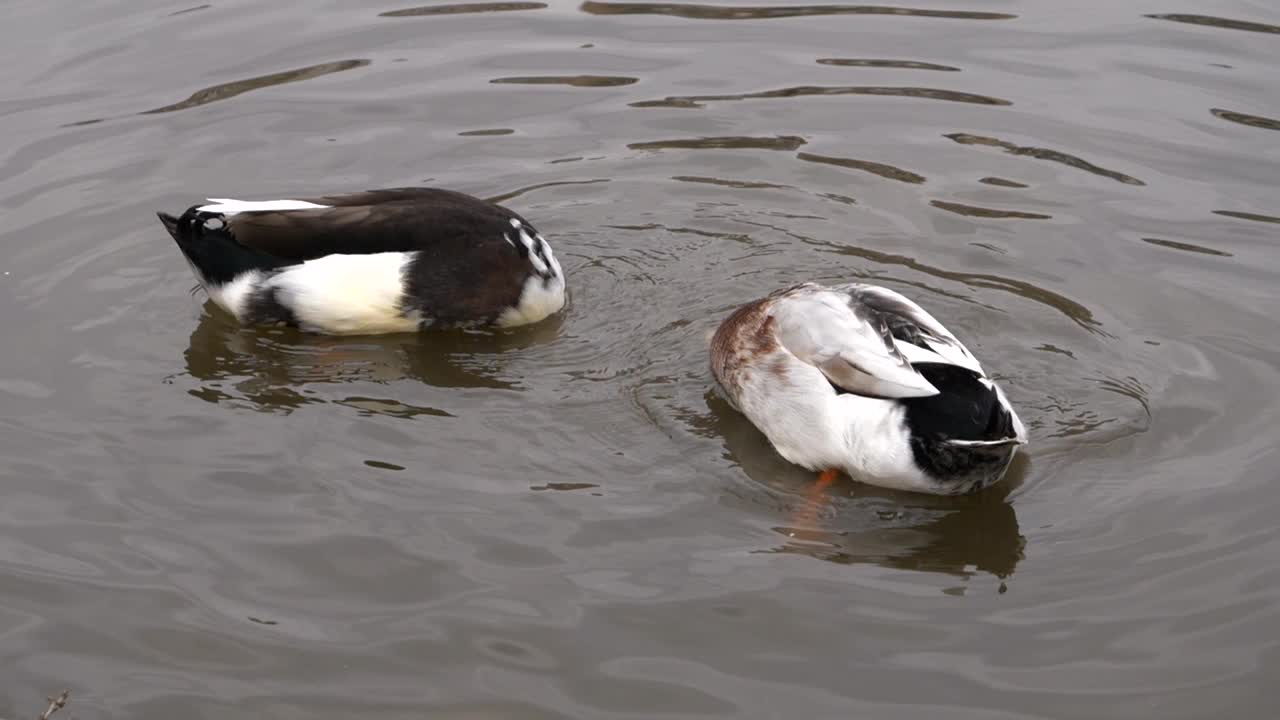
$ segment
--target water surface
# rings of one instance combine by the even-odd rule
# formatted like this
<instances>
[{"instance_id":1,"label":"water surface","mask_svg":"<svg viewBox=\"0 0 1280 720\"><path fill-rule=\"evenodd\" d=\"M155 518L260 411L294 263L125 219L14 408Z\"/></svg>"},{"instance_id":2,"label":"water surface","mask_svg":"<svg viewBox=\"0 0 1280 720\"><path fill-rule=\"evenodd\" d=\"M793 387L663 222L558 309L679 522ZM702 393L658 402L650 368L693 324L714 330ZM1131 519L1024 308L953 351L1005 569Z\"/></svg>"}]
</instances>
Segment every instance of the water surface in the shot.
<instances>
[{"instance_id":1,"label":"water surface","mask_svg":"<svg viewBox=\"0 0 1280 720\"><path fill-rule=\"evenodd\" d=\"M181 718L1266 718L1280 667L1280 533L1276 526L1280 259L1280 95L1275 84L1280 12L1266 2L1226 0L1200 5L959 0L910 5L587 2L106 2L10 2L0 34L0 295L0 668L0 717L35 717L47 695L69 687L68 718ZM718 321L736 305L798 279L875 281L913 296L956 331L1003 383L1033 435L1007 482L972 498L917 497L842 483L820 508L805 508L806 473L779 461L758 433L710 392L705 343ZM498 199L530 218L552 242L570 277L571 304L561 318L521 331L339 339L237 327L206 302L153 212L180 210L204 197L269 198L429 183Z\"/></svg>"}]
</instances>

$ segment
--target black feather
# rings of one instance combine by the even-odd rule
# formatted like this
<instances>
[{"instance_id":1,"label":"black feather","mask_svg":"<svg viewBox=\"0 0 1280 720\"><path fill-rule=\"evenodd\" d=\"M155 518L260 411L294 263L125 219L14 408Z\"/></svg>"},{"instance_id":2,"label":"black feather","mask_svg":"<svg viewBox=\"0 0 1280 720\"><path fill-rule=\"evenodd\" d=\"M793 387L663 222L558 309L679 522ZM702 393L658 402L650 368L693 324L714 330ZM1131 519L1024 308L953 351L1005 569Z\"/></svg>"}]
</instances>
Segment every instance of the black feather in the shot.
<instances>
[{"instance_id":1,"label":"black feather","mask_svg":"<svg viewBox=\"0 0 1280 720\"><path fill-rule=\"evenodd\" d=\"M938 395L898 400L906 408L905 421L911 436L911 445L915 461L927 473L935 478L969 486L975 484L980 487L999 478L1014 451L1013 444L993 447L972 447L949 444L948 440L993 441L1013 439L1015 432L1011 415L1001 402L995 389L983 383L979 375L962 367L939 363L918 363L913 367L940 391Z\"/></svg>"},{"instance_id":2,"label":"black feather","mask_svg":"<svg viewBox=\"0 0 1280 720\"><path fill-rule=\"evenodd\" d=\"M236 241L221 214L200 211L197 206L193 206L177 218L164 213L157 213L159 218L184 254L196 268L207 285L222 285L249 270L270 271L291 263L264 252L247 247Z\"/></svg>"},{"instance_id":3,"label":"black feather","mask_svg":"<svg viewBox=\"0 0 1280 720\"><path fill-rule=\"evenodd\" d=\"M297 199L323 206L296 210L248 210L236 213L201 212L195 205L178 218L159 212L160 220L208 284L221 284L248 270L267 271L332 255L353 255L395 252L412 254L404 276L404 307L436 325L490 323L519 303L527 279L538 274L547 285L557 277L553 271L535 269L531 252L545 265L550 266L549 251L532 225L510 209L463 193L435 188L390 188L339 195ZM252 297L253 320L292 323L297 320L275 297ZM519 235L522 229L532 241L527 245Z\"/></svg>"}]
</instances>

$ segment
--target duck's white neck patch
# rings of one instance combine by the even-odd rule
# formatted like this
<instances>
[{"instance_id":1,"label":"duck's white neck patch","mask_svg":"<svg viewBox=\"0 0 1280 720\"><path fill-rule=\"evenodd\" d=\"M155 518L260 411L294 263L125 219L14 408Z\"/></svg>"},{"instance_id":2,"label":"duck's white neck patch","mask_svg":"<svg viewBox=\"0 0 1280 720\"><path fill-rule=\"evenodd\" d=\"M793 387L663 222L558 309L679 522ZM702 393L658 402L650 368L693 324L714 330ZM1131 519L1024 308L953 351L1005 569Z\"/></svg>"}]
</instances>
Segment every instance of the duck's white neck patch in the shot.
<instances>
[{"instance_id":1,"label":"duck's white neck patch","mask_svg":"<svg viewBox=\"0 0 1280 720\"><path fill-rule=\"evenodd\" d=\"M207 198L211 204L202 206L196 209L202 212L214 212L226 215L232 215L243 212L286 211L290 210L319 209L331 207L306 201L288 199L264 201L246 201L224 198Z\"/></svg>"},{"instance_id":2,"label":"duck's white neck patch","mask_svg":"<svg viewBox=\"0 0 1280 720\"><path fill-rule=\"evenodd\" d=\"M526 280L517 305L506 309L496 321L499 326L510 327L538 322L559 311L565 305L565 282L562 274L558 273L546 280L536 275L530 275Z\"/></svg>"},{"instance_id":3,"label":"duck's white neck patch","mask_svg":"<svg viewBox=\"0 0 1280 720\"><path fill-rule=\"evenodd\" d=\"M213 302L243 322L248 312L250 299L264 277L261 272L255 270L240 274L230 281L221 285L206 285L206 290Z\"/></svg>"}]
</instances>

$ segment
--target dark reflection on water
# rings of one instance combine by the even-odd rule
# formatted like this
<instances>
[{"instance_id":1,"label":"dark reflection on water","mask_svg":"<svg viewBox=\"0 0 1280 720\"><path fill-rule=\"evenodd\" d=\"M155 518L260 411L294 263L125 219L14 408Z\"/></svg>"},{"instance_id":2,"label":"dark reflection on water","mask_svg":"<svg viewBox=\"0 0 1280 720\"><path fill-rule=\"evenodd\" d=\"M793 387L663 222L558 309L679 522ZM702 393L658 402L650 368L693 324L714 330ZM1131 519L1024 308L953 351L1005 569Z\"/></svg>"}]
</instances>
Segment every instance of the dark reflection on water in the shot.
<instances>
[{"instance_id":1,"label":"dark reflection on water","mask_svg":"<svg viewBox=\"0 0 1280 720\"><path fill-rule=\"evenodd\" d=\"M1228 29L1265 33L1280 33L1280 26L1204 15L1190 14L1174 14L1149 14L1144 16L1148 18L1168 20L1183 23Z\"/></svg>"},{"instance_id":2,"label":"dark reflection on water","mask_svg":"<svg viewBox=\"0 0 1280 720\"><path fill-rule=\"evenodd\" d=\"M754 426L713 391L704 396L711 416L702 424L711 437L723 438L728 459L741 467L743 473L778 498L770 507L776 518L772 529L786 539L775 546L754 552L802 555L837 564L872 564L893 568L945 573L965 577L979 570L1003 579L1011 576L1023 556L1026 543L1008 495L1020 485L1028 470L1026 456L1019 454L1004 481L981 493L961 498L923 496L886 490L842 478L828 489L818 508L807 508L806 491L812 482L812 474L781 460Z\"/></svg>"},{"instance_id":3,"label":"dark reflection on water","mask_svg":"<svg viewBox=\"0 0 1280 720\"><path fill-rule=\"evenodd\" d=\"M750 6L711 5L680 3L628 3L588 0L579 7L584 12L601 15L625 15L629 14L666 15L690 19L733 20L750 20L832 15L886 15L981 20L1003 20L1016 18L1012 14L972 11L957 11L869 5L796 5Z\"/></svg>"},{"instance_id":4,"label":"dark reflection on water","mask_svg":"<svg viewBox=\"0 0 1280 720\"><path fill-rule=\"evenodd\" d=\"M583 180L565 180L540 183L489 196L485 199L500 204L515 198L538 190L562 186L585 185L608 183L610 179L604 178Z\"/></svg>"},{"instance_id":5,"label":"dark reflection on water","mask_svg":"<svg viewBox=\"0 0 1280 720\"><path fill-rule=\"evenodd\" d=\"M826 58L816 59L817 64L835 66L889 68L958 72L961 68L933 63L914 61L883 59Z\"/></svg>"},{"instance_id":6,"label":"dark reflection on water","mask_svg":"<svg viewBox=\"0 0 1280 720\"><path fill-rule=\"evenodd\" d=\"M1268 223L1280 223L1280 217L1251 212L1224 210L1214 210L1213 213L1219 215L1239 219Z\"/></svg>"},{"instance_id":7,"label":"dark reflection on water","mask_svg":"<svg viewBox=\"0 0 1280 720\"><path fill-rule=\"evenodd\" d=\"M538 76L506 77L491 79L489 83L498 84L560 85L576 87L617 87L636 83L638 79L633 77L606 76L596 75L574 75L572 76Z\"/></svg>"},{"instance_id":8,"label":"dark reflection on water","mask_svg":"<svg viewBox=\"0 0 1280 720\"><path fill-rule=\"evenodd\" d=\"M139 113L145 115L179 111L231 98L255 90L276 85L298 82L330 74L368 66L371 62L366 59L353 59L318 64L292 70L275 73L217 85L197 91L183 101Z\"/></svg>"},{"instance_id":9,"label":"dark reflection on water","mask_svg":"<svg viewBox=\"0 0 1280 720\"><path fill-rule=\"evenodd\" d=\"M463 3L422 6L380 13L378 17L412 17L446 15L543 9L548 7L547 3L537 2L481 2L479 3Z\"/></svg>"},{"instance_id":10,"label":"dark reflection on water","mask_svg":"<svg viewBox=\"0 0 1280 720\"><path fill-rule=\"evenodd\" d=\"M1280 130L1280 120L1273 119L1261 116L1247 114L1213 107L1210 111L1213 115L1222 119L1256 128L1276 130Z\"/></svg>"},{"instance_id":11,"label":"dark reflection on water","mask_svg":"<svg viewBox=\"0 0 1280 720\"><path fill-rule=\"evenodd\" d=\"M204 10L213 6L209 4L205 4L196 6L176 11L170 14L171 17Z\"/></svg>"},{"instance_id":12,"label":"dark reflection on water","mask_svg":"<svg viewBox=\"0 0 1280 720\"><path fill-rule=\"evenodd\" d=\"M1051 216L1038 213L990 208L940 200L931 200L930 204L938 209L969 217L997 219L1050 219Z\"/></svg>"},{"instance_id":13,"label":"dark reflection on water","mask_svg":"<svg viewBox=\"0 0 1280 720\"><path fill-rule=\"evenodd\" d=\"M730 137L709 137L629 143L627 147L634 150L693 149L756 149L792 151L806 144L805 140L796 136L754 137L734 136Z\"/></svg>"},{"instance_id":14,"label":"dark reflection on water","mask_svg":"<svg viewBox=\"0 0 1280 720\"><path fill-rule=\"evenodd\" d=\"M765 91L733 94L669 96L660 100L637 101L629 104L633 107L642 108L654 107L693 108L703 107L703 103L730 101L818 96L860 95L915 98L984 105L1005 106L1012 105L1010 101L988 96L933 88L868 86L797 86Z\"/></svg>"},{"instance_id":15,"label":"dark reflection on water","mask_svg":"<svg viewBox=\"0 0 1280 720\"><path fill-rule=\"evenodd\" d=\"M836 157L819 155L805 152L797 153L797 158L804 161L836 166L870 173L882 177L903 182L917 184L926 182L926 178L922 175L887 164L851 158Z\"/></svg>"},{"instance_id":16,"label":"dark reflection on water","mask_svg":"<svg viewBox=\"0 0 1280 720\"><path fill-rule=\"evenodd\" d=\"M963 283L976 288L1000 289L1043 304L1060 312L1081 327L1104 336L1109 336L1094 315L1086 306L1060 294L1025 281L988 274L945 270L918 261L910 257L887 253L867 248L855 247L826 242L796 234L791 235L797 239L807 243L824 247L835 253L858 257L883 264L900 265L939 278Z\"/></svg>"},{"instance_id":17,"label":"dark reflection on water","mask_svg":"<svg viewBox=\"0 0 1280 720\"><path fill-rule=\"evenodd\" d=\"M951 133L943 136L960 144L1001 148L1011 154L1056 162L1129 185L1144 186L1144 182L1129 175L1101 167L1073 155L1045 148L1029 146L1021 146L995 138L966 133Z\"/></svg>"},{"instance_id":18,"label":"dark reflection on water","mask_svg":"<svg viewBox=\"0 0 1280 720\"><path fill-rule=\"evenodd\" d=\"M1140 379L1134 376L1120 377L1105 376L1100 378L1091 378L1102 389L1133 400L1142 408L1145 415L1145 420L1148 424L1152 417L1148 390Z\"/></svg>"},{"instance_id":19,"label":"dark reflection on water","mask_svg":"<svg viewBox=\"0 0 1280 720\"><path fill-rule=\"evenodd\" d=\"M339 337L310 334L289 328L244 328L208 302L191 338L185 354L187 374L203 383L190 394L211 403L226 403L270 412L291 411L308 404L327 402L351 406L365 413L409 417L420 415L450 416L447 412L436 408L412 407L391 399L364 398L355 396L326 401L317 394L316 386L364 381L386 384L407 380L445 388L480 388L520 390L521 382L503 370L503 354L554 341L560 330L561 318L553 318L523 332L503 331L447 331L367 337Z\"/></svg>"},{"instance_id":20,"label":"dark reflection on water","mask_svg":"<svg viewBox=\"0 0 1280 720\"><path fill-rule=\"evenodd\" d=\"M1012 489L1007 477L1000 485L977 496L962 498L949 508L912 504L923 502L915 498L897 498L859 497L860 489L849 490L851 497L834 502L833 517L823 522L823 529L778 526L773 529L788 539L776 547L762 552L802 555L837 564L872 564L895 569L945 573L967 578L980 570L1002 579L1011 577L1024 556L1026 538L1020 531L1016 511L1007 496Z\"/></svg>"},{"instance_id":21,"label":"dark reflection on water","mask_svg":"<svg viewBox=\"0 0 1280 720\"><path fill-rule=\"evenodd\" d=\"M600 487L600 485L594 483L576 482L554 482L542 485L532 486L528 489L535 491L544 491L548 490L561 491L565 491L586 490Z\"/></svg>"},{"instance_id":22,"label":"dark reflection on water","mask_svg":"<svg viewBox=\"0 0 1280 720\"><path fill-rule=\"evenodd\" d=\"M751 239L748 235L740 233L721 232L688 227L672 226L656 223L648 223L637 225L607 225L606 228L630 231L648 231L657 230L676 235L689 235L726 240L745 243Z\"/></svg>"},{"instance_id":23,"label":"dark reflection on water","mask_svg":"<svg viewBox=\"0 0 1280 720\"><path fill-rule=\"evenodd\" d=\"M1156 238L1141 238L1143 242L1167 248L1202 254L1226 257L1232 257L1232 253L1214 249L1199 245L1182 241L1178 241Z\"/></svg>"},{"instance_id":24,"label":"dark reflection on water","mask_svg":"<svg viewBox=\"0 0 1280 720\"><path fill-rule=\"evenodd\" d=\"M758 181L736 180L698 176L672 176L672 180L683 182L707 184L739 189L780 189L788 186L768 182Z\"/></svg>"},{"instance_id":25,"label":"dark reflection on water","mask_svg":"<svg viewBox=\"0 0 1280 720\"><path fill-rule=\"evenodd\" d=\"M990 176L979 179L979 182L995 186L1018 189L1030 187L1027 184L999 177Z\"/></svg>"}]
</instances>

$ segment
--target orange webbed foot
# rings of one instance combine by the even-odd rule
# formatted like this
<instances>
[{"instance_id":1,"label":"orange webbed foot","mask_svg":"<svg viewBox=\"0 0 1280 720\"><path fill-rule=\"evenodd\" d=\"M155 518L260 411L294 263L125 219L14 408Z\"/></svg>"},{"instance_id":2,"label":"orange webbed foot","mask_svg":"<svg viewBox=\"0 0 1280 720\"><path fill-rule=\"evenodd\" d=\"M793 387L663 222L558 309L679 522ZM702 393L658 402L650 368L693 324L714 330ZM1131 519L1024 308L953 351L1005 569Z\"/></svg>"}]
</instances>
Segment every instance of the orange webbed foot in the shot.
<instances>
[{"instance_id":1,"label":"orange webbed foot","mask_svg":"<svg viewBox=\"0 0 1280 720\"><path fill-rule=\"evenodd\" d=\"M827 469L819 473L816 481L806 493L806 501L803 509L793 517L792 527L802 528L811 527L816 524L818 510L821 506L823 497L827 488L831 486L839 476L839 471L832 469Z\"/></svg>"}]
</instances>

